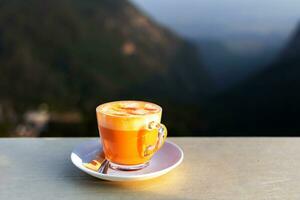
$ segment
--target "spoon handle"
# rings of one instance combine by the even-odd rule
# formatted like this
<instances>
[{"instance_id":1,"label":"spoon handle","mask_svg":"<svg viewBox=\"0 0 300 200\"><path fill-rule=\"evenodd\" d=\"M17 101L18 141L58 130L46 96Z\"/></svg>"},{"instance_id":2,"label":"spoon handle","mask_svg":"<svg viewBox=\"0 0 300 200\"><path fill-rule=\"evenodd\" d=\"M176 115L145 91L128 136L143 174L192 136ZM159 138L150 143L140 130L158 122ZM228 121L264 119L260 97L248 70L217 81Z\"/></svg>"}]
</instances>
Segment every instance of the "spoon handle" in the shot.
<instances>
[{"instance_id":1,"label":"spoon handle","mask_svg":"<svg viewBox=\"0 0 300 200\"><path fill-rule=\"evenodd\" d=\"M107 174L109 166L109 161L105 159L100 168L98 172L103 174Z\"/></svg>"}]
</instances>

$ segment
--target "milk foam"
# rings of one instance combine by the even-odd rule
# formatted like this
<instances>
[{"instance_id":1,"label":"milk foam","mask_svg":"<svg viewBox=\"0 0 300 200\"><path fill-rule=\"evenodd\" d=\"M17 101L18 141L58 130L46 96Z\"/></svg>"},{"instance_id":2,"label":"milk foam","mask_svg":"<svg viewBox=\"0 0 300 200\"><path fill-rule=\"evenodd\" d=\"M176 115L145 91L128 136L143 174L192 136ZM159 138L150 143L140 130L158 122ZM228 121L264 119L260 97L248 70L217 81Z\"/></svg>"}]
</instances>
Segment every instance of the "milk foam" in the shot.
<instances>
[{"instance_id":1,"label":"milk foam","mask_svg":"<svg viewBox=\"0 0 300 200\"><path fill-rule=\"evenodd\" d=\"M142 128L146 128L151 121L160 122L162 110L161 107L155 104L141 101L118 101L116 102L112 102L104 104L98 106L96 110L97 114L98 125L108 128L112 129L121 130L138 130Z\"/></svg>"}]
</instances>

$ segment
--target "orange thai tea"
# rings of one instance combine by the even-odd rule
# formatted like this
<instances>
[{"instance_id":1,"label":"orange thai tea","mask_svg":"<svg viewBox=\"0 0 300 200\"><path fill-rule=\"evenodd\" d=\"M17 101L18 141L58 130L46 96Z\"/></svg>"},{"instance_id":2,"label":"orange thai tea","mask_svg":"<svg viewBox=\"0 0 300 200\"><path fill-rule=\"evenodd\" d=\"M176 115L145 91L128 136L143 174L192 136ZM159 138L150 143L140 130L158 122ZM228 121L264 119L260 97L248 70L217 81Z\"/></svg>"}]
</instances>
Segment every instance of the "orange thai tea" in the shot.
<instances>
[{"instance_id":1,"label":"orange thai tea","mask_svg":"<svg viewBox=\"0 0 300 200\"><path fill-rule=\"evenodd\" d=\"M120 168L128 166L130 167L127 169L135 169L133 166L137 168L142 167L150 160L153 155L163 144L167 134L167 131L164 125L160 124L162 112L162 108L156 104L140 101L117 101L99 105L96 110L98 125L101 140L103 145L103 149L106 159Z\"/></svg>"}]
</instances>

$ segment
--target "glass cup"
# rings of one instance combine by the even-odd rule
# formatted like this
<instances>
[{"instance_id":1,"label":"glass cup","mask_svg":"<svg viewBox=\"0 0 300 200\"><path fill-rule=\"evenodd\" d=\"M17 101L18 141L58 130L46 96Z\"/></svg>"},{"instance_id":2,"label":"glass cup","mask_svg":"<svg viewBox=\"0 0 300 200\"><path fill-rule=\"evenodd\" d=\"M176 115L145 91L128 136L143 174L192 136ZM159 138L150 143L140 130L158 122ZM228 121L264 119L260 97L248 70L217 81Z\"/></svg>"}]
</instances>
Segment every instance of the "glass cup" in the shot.
<instances>
[{"instance_id":1,"label":"glass cup","mask_svg":"<svg viewBox=\"0 0 300 200\"><path fill-rule=\"evenodd\" d=\"M163 145L167 136L167 129L161 122L162 108L155 104L149 102L137 101L117 101L103 104L96 108L96 112L99 132L101 141L102 141L105 157L110 163L110 167L120 170L137 170L146 167L152 157Z\"/></svg>"}]
</instances>

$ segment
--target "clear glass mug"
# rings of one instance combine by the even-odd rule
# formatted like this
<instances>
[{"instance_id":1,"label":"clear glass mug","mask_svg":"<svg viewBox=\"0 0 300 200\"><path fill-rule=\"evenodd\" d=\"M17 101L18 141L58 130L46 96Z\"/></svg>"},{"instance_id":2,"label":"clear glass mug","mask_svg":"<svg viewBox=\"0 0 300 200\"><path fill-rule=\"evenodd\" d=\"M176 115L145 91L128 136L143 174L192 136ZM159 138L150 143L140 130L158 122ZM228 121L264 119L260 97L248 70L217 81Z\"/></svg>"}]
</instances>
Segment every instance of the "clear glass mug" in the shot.
<instances>
[{"instance_id":1,"label":"clear glass mug","mask_svg":"<svg viewBox=\"0 0 300 200\"><path fill-rule=\"evenodd\" d=\"M152 157L163 145L167 136L167 129L161 122L162 108L155 104L149 102L137 101L118 101L102 104L96 108L98 127L101 141L102 141L105 157L110 163L110 167L121 170L137 170L146 167Z\"/></svg>"}]
</instances>

